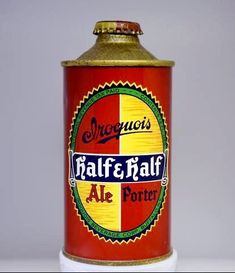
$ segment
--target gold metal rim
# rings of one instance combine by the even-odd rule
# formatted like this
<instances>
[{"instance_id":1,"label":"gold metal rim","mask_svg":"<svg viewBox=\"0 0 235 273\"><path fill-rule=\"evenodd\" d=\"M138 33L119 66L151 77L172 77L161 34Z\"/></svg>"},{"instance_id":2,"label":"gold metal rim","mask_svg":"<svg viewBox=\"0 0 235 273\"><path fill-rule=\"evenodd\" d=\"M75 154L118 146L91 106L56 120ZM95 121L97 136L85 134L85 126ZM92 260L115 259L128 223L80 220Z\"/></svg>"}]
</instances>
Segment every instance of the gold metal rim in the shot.
<instances>
[{"instance_id":1,"label":"gold metal rim","mask_svg":"<svg viewBox=\"0 0 235 273\"><path fill-rule=\"evenodd\" d=\"M175 62L170 60L67 60L61 62L62 66L66 67L81 66L145 66L164 67L173 67L175 64Z\"/></svg>"},{"instance_id":2,"label":"gold metal rim","mask_svg":"<svg viewBox=\"0 0 235 273\"><path fill-rule=\"evenodd\" d=\"M112 261L108 260L106 261L96 260L84 258L79 257L71 255L67 253L63 250L63 253L65 257L70 259L71 260L83 263L96 265L113 266L132 266L149 264L153 263L160 262L168 258L172 255L173 251L171 249L171 252L163 256L162 256L155 258L145 259L141 260L137 260L119 261Z\"/></svg>"}]
</instances>

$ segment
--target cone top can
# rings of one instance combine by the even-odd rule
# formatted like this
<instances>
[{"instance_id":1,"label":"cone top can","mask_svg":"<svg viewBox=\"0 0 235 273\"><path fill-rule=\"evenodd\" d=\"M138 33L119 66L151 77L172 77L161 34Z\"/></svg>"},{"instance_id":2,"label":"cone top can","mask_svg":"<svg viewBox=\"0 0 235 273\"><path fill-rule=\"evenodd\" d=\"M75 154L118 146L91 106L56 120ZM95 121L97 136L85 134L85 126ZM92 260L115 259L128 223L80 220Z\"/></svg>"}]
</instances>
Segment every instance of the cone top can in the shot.
<instances>
[{"instance_id":1,"label":"cone top can","mask_svg":"<svg viewBox=\"0 0 235 273\"><path fill-rule=\"evenodd\" d=\"M81 263L108 266L132 266L156 263L169 259L172 255L170 214L171 194L171 78L173 61L158 59L140 44L139 37L143 33L138 23L123 21L99 21L96 25L93 33L98 36L95 45L75 60L69 60L61 62L64 69L64 169L65 191L65 241L62 255L66 258Z\"/></svg>"}]
</instances>

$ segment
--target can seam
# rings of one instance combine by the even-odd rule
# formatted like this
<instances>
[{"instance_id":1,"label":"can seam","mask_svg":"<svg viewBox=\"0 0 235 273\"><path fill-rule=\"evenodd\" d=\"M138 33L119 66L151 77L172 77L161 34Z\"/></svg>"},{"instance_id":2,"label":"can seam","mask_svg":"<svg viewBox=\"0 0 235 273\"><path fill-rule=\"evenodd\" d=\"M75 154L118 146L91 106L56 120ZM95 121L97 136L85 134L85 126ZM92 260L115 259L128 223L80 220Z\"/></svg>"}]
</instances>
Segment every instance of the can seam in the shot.
<instances>
[{"instance_id":1,"label":"can seam","mask_svg":"<svg viewBox=\"0 0 235 273\"><path fill-rule=\"evenodd\" d=\"M82 66L130 66L140 66L147 67L145 66L162 67L173 67L175 64L175 62L170 60L66 60L61 62L61 65L65 67Z\"/></svg>"},{"instance_id":2,"label":"can seam","mask_svg":"<svg viewBox=\"0 0 235 273\"><path fill-rule=\"evenodd\" d=\"M115 266L132 266L150 264L160 262L168 258L173 254L173 250L172 250L167 254L159 257L140 260L138 260L116 261L106 260L108 261L101 260L97 260L93 259L83 258L66 253L64 249L63 248L63 253L65 257L69 258L71 260L83 263L96 265Z\"/></svg>"}]
</instances>

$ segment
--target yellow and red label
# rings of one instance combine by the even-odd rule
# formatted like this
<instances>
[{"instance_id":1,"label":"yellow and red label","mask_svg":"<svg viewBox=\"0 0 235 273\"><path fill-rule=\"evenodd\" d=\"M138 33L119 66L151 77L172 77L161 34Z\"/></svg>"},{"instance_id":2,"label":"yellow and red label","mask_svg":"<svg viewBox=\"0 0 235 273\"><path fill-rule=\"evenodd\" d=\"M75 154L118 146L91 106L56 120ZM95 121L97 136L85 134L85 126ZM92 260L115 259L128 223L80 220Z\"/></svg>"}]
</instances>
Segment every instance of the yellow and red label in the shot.
<instances>
[{"instance_id":1,"label":"yellow and red label","mask_svg":"<svg viewBox=\"0 0 235 273\"><path fill-rule=\"evenodd\" d=\"M168 153L169 147L165 117L158 100L147 90L133 83L114 82L97 88L87 94L77 107L74 114L70 134L68 155L69 169L68 179L71 188L72 196L78 215L86 228L99 238L108 242L121 244L140 239L149 232L157 223L164 207L164 203L167 192L168 176Z\"/></svg>"}]
</instances>

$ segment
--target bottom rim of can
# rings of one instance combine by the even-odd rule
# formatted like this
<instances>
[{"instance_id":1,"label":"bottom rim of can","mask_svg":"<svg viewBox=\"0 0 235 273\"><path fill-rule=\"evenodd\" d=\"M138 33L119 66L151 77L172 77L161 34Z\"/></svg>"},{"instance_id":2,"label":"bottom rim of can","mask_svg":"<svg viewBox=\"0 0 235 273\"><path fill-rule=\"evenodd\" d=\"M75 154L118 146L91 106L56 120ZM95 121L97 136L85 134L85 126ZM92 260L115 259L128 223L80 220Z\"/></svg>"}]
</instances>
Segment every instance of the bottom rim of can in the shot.
<instances>
[{"instance_id":1,"label":"bottom rim of can","mask_svg":"<svg viewBox=\"0 0 235 273\"><path fill-rule=\"evenodd\" d=\"M118 261L108 260L100 260L84 258L79 257L66 253L64 249L63 251L63 255L67 258L71 260L83 263L95 265L114 266L132 266L150 264L160 262L168 258L173 254L173 250L171 250L168 254L161 256L153 258L144 259L138 260L127 260L123 261L117 260Z\"/></svg>"}]
</instances>

